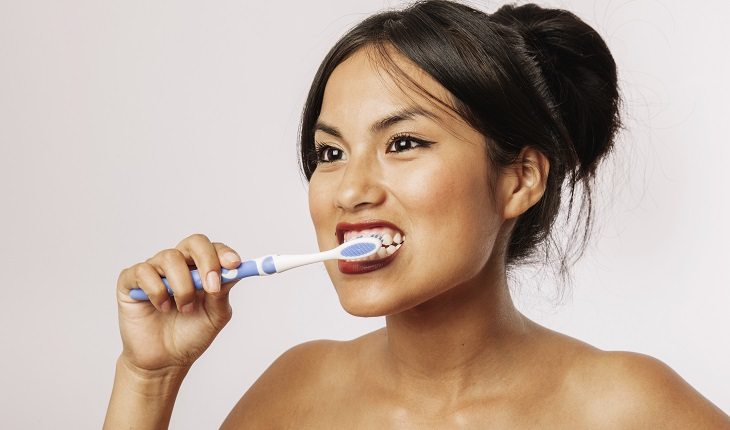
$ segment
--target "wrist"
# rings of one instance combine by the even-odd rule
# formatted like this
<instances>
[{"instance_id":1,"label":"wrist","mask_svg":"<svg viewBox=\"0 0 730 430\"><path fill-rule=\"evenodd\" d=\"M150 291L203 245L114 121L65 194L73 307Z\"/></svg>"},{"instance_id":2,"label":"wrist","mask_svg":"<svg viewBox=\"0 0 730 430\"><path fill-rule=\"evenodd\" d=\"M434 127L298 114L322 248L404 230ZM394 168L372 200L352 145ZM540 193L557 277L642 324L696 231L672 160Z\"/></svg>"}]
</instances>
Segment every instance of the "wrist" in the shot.
<instances>
[{"instance_id":1,"label":"wrist","mask_svg":"<svg viewBox=\"0 0 730 430\"><path fill-rule=\"evenodd\" d=\"M153 371L138 368L120 356L117 360L114 384L104 424L104 429L134 428L139 429L167 429L178 391L187 372L190 367L169 367Z\"/></svg>"},{"instance_id":2,"label":"wrist","mask_svg":"<svg viewBox=\"0 0 730 430\"><path fill-rule=\"evenodd\" d=\"M175 396L190 368L189 366L170 366L154 370L142 369L128 362L123 355L117 359L116 367L117 379L123 380L123 382L139 394L152 397L166 396L170 395Z\"/></svg>"}]
</instances>

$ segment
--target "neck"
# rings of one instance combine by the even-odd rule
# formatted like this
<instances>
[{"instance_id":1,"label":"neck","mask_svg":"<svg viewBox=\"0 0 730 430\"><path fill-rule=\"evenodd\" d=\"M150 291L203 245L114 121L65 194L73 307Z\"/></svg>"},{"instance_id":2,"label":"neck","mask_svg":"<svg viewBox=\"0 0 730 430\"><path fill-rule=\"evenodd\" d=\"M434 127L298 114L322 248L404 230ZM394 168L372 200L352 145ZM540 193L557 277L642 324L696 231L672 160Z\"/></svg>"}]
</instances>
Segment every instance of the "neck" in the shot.
<instances>
[{"instance_id":1,"label":"neck","mask_svg":"<svg viewBox=\"0 0 730 430\"><path fill-rule=\"evenodd\" d=\"M525 340L529 327L529 321L515 308L510 296L503 268L494 271L487 268L476 278L418 306L407 311L386 317L386 350L392 380L403 390L413 387L422 392L430 387L445 395L457 396L477 381L488 384L490 379L497 381L504 380L506 370L515 366L515 349Z\"/></svg>"}]
</instances>

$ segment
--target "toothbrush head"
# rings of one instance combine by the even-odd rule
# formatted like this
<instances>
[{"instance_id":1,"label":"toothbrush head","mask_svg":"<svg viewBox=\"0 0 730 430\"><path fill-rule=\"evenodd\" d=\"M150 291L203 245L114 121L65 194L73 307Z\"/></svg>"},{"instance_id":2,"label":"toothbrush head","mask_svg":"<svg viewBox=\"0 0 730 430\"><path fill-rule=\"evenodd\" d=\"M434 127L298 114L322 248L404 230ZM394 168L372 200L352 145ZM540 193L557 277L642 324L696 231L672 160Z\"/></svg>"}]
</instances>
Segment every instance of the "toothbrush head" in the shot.
<instances>
[{"instance_id":1,"label":"toothbrush head","mask_svg":"<svg viewBox=\"0 0 730 430\"><path fill-rule=\"evenodd\" d=\"M338 253L337 259L348 260L352 260L367 257L375 254L382 245L382 236L375 234L367 236L362 236L346 242L339 246L336 250Z\"/></svg>"}]
</instances>

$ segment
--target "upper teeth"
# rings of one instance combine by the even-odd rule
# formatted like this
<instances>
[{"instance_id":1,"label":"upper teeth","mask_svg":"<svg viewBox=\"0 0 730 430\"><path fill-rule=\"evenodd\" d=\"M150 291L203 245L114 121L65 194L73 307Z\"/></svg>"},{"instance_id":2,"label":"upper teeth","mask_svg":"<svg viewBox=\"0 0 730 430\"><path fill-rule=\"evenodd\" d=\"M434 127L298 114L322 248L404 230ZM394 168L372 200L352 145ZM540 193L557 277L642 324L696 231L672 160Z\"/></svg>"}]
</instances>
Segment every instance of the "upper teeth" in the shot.
<instances>
[{"instance_id":1,"label":"upper teeth","mask_svg":"<svg viewBox=\"0 0 730 430\"><path fill-rule=\"evenodd\" d=\"M353 230L344 232L344 242L363 236L376 235L380 236L384 246L397 245L404 242L405 236L400 232L391 228L385 227L379 227L375 228L357 231Z\"/></svg>"},{"instance_id":2,"label":"upper teeth","mask_svg":"<svg viewBox=\"0 0 730 430\"><path fill-rule=\"evenodd\" d=\"M394 254L402 245L406 237L400 231L385 227L376 228L358 231L348 231L344 233L344 242L365 236L375 236L380 238L382 242L382 245L375 254L363 258L355 259L358 261L366 261L382 259Z\"/></svg>"}]
</instances>

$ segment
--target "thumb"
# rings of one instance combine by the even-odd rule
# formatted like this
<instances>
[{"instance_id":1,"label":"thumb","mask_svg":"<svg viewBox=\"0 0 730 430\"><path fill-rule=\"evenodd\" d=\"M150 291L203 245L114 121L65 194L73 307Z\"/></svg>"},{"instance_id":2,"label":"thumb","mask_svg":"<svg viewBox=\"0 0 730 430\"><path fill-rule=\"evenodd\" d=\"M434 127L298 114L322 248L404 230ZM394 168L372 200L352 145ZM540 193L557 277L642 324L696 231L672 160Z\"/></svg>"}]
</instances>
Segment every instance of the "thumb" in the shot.
<instances>
[{"instance_id":1,"label":"thumb","mask_svg":"<svg viewBox=\"0 0 730 430\"><path fill-rule=\"evenodd\" d=\"M237 281L222 284L220 291L212 293L206 292L204 296L204 308L212 324L214 324L220 331L230 320L232 316L232 309L230 305L229 294L231 288Z\"/></svg>"}]
</instances>

